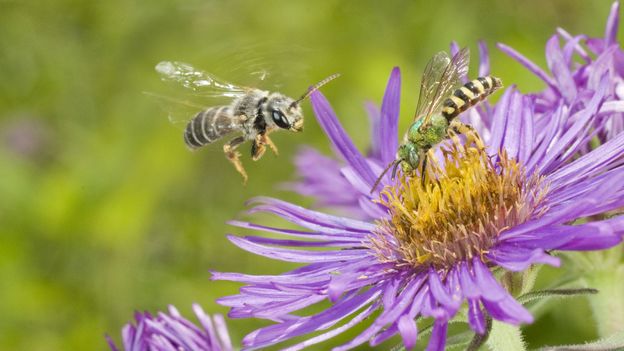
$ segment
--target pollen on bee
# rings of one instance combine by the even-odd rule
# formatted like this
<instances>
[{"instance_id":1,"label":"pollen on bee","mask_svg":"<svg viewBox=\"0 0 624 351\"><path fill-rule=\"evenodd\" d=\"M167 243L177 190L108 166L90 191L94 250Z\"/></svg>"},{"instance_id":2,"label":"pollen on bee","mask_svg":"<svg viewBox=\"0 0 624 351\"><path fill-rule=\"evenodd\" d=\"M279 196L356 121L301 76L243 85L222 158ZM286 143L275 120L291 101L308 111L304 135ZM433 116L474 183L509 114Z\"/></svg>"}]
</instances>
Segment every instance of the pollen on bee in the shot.
<instances>
[{"instance_id":1,"label":"pollen on bee","mask_svg":"<svg viewBox=\"0 0 624 351\"><path fill-rule=\"evenodd\" d=\"M377 201L388 209L391 216L378 222L377 229L371 240L373 248L382 260L397 261L397 251L402 256L398 261L415 266L430 264L437 267L447 267L459 261L486 254L502 231L511 226L519 224L544 211L539 207L548 190L543 179L537 176L528 176L520 163L510 157L503 151L493 158L483 148L477 147L478 134L470 135L464 146L458 138L442 146L442 160L437 159L430 151L425 181L417 174L411 176L401 175L396 185L386 187Z\"/></svg>"}]
</instances>

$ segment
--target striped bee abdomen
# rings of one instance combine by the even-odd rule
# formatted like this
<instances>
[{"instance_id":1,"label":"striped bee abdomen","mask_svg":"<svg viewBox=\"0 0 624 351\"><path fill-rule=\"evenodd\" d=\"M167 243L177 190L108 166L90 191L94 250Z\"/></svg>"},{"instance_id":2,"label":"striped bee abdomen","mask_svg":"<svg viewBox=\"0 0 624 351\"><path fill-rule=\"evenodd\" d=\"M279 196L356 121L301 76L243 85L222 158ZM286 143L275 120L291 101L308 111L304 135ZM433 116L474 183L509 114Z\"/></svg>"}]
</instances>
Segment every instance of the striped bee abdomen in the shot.
<instances>
[{"instance_id":1,"label":"striped bee abdomen","mask_svg":"<svg viewBox=\"0 0 624 351\"><path fill-rule=\"evenodd\" d=\"M194 118L189 121L185 129L184 138L186 144L189 148L194 149L204 146L213 142L236 129L238 123L232 115L232 109L228 106L221 106L208 109L198 113Z\"/></svg>"},{"instance_id":2,"label":"striped bee abdomen","mask_svg":"<svg viewBox=\"0 0 624 351\"><path fill-rule=\"evenodd\" d=\"M491 76L484 77L480 77L469 82L454 91L453 95L446 99L443 104L442 114L449 122L458 115L479 102L483 100L502 86L502 82L499 78Z\"/></svg>"}]
</instances>

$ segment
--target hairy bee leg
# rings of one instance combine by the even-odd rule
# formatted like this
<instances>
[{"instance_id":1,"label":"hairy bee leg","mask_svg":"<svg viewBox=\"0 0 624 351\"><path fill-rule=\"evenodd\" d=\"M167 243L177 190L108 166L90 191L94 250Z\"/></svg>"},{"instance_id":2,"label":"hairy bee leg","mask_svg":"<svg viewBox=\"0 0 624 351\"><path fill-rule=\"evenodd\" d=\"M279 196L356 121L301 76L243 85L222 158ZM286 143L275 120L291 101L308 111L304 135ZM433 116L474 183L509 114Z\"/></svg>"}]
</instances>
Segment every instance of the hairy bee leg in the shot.
<instances>
[{"instance_id":1,"label":"hairy bee leg","mask_svg":"<svg viewBox=\"0 0 624 351\"><path fill-rule=\"evenodd\" d=\"M257 135L252 145L251 154L253 160L256 161L260 159L264 154L266 150L266 144L265 137L262 135Z\"/></svg>"},{"instance_id":2,"label":"hairy bee leg","mask_svg":"<svg viewBox=\"0 0 624 351\"><path fill-rule=\"evenodd\" d=\"M465 124L456 119L450 122L450 129L456 133L465 135L472 139L480 150L485 150L485 145L476 131L471 125Z\"/></svg>"},{"instance_id":3,"label":"hairy bee leg","mask_svg":"<svg viewBox=\"0 0 624 351\"><path fill-rule=\"evenodd\" d=\"M448 137L450 138L455 146L461 149L463 149L463 146L459 137L458 138L458 133L451 128L449 128L447 132Z\"/></svg>"},{"instance_id":4,"label":"hairy bee leg","mask_svg":"<svg viewBox=\"0 0 624 351\"><path fill-rule=\"evenodd\" d=\"M275 155L279 155L278 150L276 146L273 142L269 137L270 136L266 135L264 137L265 144L268 145Z\"/></svg>"},{"instance_id":5,"label":"hairy bee leg","mask_svg":"<svg viewBox=\"0 0 624 351\"><path fill-rule=\"evenodd\" d=\"M236 170L240 173L243 178L243 183L246 184L248 179L248 177L240 159L241 154L235 150L245 141L244 137L240 136L231 140L223 146L223 149L226 157L234 166Z\"/></svg>"}]
</instances>

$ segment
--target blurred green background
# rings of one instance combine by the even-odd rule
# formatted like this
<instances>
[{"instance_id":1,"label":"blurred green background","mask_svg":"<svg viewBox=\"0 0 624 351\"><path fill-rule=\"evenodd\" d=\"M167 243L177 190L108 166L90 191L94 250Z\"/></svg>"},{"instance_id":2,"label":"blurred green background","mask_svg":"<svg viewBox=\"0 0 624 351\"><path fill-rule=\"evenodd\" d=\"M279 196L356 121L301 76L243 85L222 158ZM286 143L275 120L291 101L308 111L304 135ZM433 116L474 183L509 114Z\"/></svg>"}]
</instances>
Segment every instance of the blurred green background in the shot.
<instances>
[{"instance_id":1,"label":"blurred green background","mask_svg":"<svg viewBox=\"0 0 624 351\"><path fill-rule=\"evenodd\" d=\"M483 38L490 46L493 69L506 83L517 83L524 92L541 88L539 81L493 47L494 42L508 43L545 68L544 43L558 25L572 32L601 37L611 2L578 0L538 1L325 1L77 1L0 1L0 350L107 350L103 335L108 332L118 341L120 328L131 318L134 310L162 310L173 303L190 318L190 303L200 302L208 312L226 313L213 299L237 292L237 285L209 281L208 269L275 274L291 267L245 253L227 242L224 233L241 232L224 224L244 210L244 200L257 195L273 195L307 204L311 202L279 189L277 184L294 179L292 160L299 145L309 144L329 152L327 142L311 114L309 104L303 105L308 117L304 134L277 133L274 138L282 154L277 158L269 153L258 163L243 159L251 178L246 188L224 158L219 144L191 154L183 144L181 130L169 122L165 112L142 92L164 89L153 68L160 60L184 60L235 82L245 82L252 68L265 67L273 74L264 88L276 87L290 95L299 95L310 84L336 71L344 76L323 89L359 147L367 146L368 124L362 105L365 100L380 101L390 69L397 64L403 71L402 126L406 125L415 106L420 73L431 54L447 48L451 40L470 46L476 59L476 41ZM596 336L584 299L567 300L527 330L529 345L580 342ZM228 323L235 342L263 322L237 319Z\"/></svg>"}]
</instances>

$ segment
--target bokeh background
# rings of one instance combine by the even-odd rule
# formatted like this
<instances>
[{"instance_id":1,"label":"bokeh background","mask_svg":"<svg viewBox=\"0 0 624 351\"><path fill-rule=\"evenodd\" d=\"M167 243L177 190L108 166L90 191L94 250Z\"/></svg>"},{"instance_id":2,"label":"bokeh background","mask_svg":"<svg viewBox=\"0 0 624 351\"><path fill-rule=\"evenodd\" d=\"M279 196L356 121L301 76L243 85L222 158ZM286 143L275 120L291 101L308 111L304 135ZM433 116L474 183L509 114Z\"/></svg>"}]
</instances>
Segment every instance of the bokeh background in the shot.
<instances>
[{"instance_id":1,"label":"bokeh background","mask_svg":"<svg viewBox=\"0 0 624 351\"><path fill-rule=\"evenodd\" d=\"M209 269L275 274L290 267L244 253L225 240L225 233L240 232L224 223L243 214L245 200L256 195L272 195L308 204L312 203L278 187L295 177L292 160L298 148L306 143L329 153L329 146L306 103L306 131L301 134L278 133L273 138L282 153L278 158L269 153L258 163L243 159L251 178L246 187L224 158L219 144L191 154L184 146L180 127L170 123L161 106L142 92L163 92L164 86L152 68L161 60L184 60L232 81L248 83L259 69L271 74L257 85L297 96L310 84L336 71L343 76L323 89L358 146L366 148L369 129L363 101L380 101L390 69L397 64L403 71L402 124L405 128L415 107L420 74L427 60L454 40L471 48L476 59L476 42L483 38L490 46L493 71L507 83L516 83L523 92L542 88L540 81L494 47L494 42L508 43L545 68L544 43L558 25L571 32L602 36L611 1L574 0L538 1L314 1L101 1L59 0L54 1L0 0L0 350L106 350L105 332L119 340L119 330L137 310L158 311L173 303L191 319L190 304L197 301L209 312L226 313L213 299L237 292L237 285L209 281ZM585 299L562 301L525 330L530 346L586 341L597 336ZM234 342L264 322L237 319L228 323ZM546 277L561 274L552 270Z\"/></svg>"}]
</instances>

